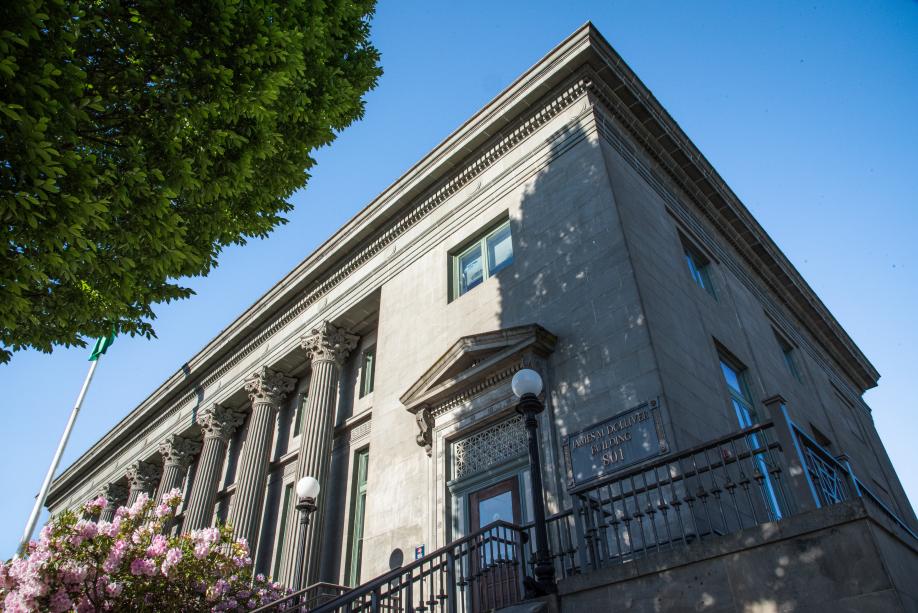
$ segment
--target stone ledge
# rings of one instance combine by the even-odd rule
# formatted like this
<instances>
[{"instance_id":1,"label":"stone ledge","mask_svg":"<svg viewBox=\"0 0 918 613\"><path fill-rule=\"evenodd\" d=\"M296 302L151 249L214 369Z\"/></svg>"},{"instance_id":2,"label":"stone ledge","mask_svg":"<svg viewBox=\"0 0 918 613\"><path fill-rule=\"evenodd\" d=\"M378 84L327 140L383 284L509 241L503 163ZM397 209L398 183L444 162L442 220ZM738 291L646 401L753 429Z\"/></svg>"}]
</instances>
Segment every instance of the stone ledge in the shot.
<instances>
[{"instance_id":1,"label":"stone ledge","mask_svg":"<svg viewBox=\"0 0 918 613\"><path fill-rule=\"evenodd\" d=\"M879 511L866 506L861 498L788 517L780 522L771 522L738 532L670 550L651 553L633 561L566 578L559 582L559 593L562 597L682 567L783 541L801 537L811 533L863 520L876 524L918 554L918 544L903 538L904 533Z\"/></svg>"}]
</instances>

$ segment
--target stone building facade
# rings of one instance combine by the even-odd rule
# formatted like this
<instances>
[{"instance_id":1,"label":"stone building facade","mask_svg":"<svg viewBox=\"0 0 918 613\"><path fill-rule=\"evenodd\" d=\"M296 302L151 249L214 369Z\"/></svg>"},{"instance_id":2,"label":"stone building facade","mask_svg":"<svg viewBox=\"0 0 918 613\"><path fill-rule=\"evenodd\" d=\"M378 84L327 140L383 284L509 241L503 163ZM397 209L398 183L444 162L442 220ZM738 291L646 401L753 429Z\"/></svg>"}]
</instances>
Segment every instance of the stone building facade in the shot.
<instances>
[{"instance_id":1,"label":"stone building facade","mask_svg":"<svg viewBox=\"0 0 918 613\"><path fill-rule=\"evenodd\" d=\"M253 547L257 569L282 581L291 579L296 552L306 550L307 580L354 585L411 560L419 547L429 552L484 525L493 516L519 523L531 520L532 496L523 425L515 410L509 380L522 366L540 371L546 386L540 428L546 503L551 514L571 507L563 448L566 437L651 400L656 404L667 454L689 448L759 421L780 418L779 404L821 447L844 457L891 511L916 530L914 514L861 397L880 376L800 275L684 133L604 39L589 23L562 43L413 167L277 284L55 480L47 506L55 513L102 493L115 503L180 487L185 493L182 530L228 521ZM296 543L295 481L306 474L318 478L323 488L306 543ZM917 603L896 591L897 603Z\"/></svg>"}]
</instances>

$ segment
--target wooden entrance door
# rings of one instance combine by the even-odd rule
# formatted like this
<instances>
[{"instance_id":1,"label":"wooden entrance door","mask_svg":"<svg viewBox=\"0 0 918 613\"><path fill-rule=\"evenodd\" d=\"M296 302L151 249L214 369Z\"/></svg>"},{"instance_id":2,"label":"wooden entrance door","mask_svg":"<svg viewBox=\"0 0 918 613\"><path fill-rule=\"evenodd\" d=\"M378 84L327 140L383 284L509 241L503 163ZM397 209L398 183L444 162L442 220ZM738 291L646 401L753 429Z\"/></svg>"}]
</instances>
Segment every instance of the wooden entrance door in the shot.
<instances>
[{"instance_id":1,"label":"wooden entrance door","mask_svg":"<svg viewBox=\"0 0 918 613\"><path fill-rule=\"evenodd\" d=\"M520 554L509 540L507 530L495 529L485 532L475 543L472 557L472 579L471 602L473 611L485 611L514 604L520 600L520 576L523 560L518 559ZM471 493L468 497L469 505L470 533L474 533L494 522L500 520L518 525L522 523L518 477L515 476Z\"/></svg>"}]
</instances>

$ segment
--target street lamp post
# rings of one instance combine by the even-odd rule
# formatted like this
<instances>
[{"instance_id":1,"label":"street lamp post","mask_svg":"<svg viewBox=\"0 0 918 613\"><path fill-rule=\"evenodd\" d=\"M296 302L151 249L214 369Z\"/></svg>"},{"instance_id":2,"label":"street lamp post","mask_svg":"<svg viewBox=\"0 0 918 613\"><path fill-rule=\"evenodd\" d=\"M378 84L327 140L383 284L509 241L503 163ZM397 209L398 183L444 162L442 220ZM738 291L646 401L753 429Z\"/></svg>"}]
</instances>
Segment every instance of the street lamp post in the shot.
<instances>
[{"instance_id":1,"label":"street lamp post","mask_svg":"<svg viewBox=\"0 0 918 613\"><path fill-rule=\"evenodd\" d=\"M298 500L295 508L300 512L299 531L298 540L303 550L297 555L293 585L294 591L302 590L304 560L307 549L307 531L311 514L317 509L316 500L321 489L318 481L309 475L300 479L296 485L296 492Z\"/></svg>"},{"instance_id":2,"label":"street lamp post","mask_svg":"<svg viewBox=\"0 0 918 613\"><path fill-rule=\"evenodd\" d=\"M538 436L538 423L537 416L545 409L538 397L543 387L542 379L536 371L529 369L522 369L514 375L511 384L513 392L520 399L515 410L524 417L528 438L528 446L532 488L534 527L536 545L534 570L536 591L546 594L556 592L555 572L549 550Z\"/></svg>"}]
</instances>

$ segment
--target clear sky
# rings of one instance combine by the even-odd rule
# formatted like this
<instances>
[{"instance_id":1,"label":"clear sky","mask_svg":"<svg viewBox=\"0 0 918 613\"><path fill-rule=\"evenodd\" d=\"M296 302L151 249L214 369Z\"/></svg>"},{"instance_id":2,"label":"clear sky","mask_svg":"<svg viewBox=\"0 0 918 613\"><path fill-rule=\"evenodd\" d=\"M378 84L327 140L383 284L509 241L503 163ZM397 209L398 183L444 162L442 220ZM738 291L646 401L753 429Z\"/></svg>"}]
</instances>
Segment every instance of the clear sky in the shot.
<instances>
[{"instance_id":1,"label":"clear sky","mask_svg":"<svg viewBox=\"0 0 918 613\"><path fill-rule=\"evenodd\" d=\"M345 131L331 147L321 151L308 188L296 194L290 222L267 239L225 252L210 278L192 281L197 297L157 308L157 340L118 339L100 366L61 466L71 463L262 294L395 179L536 61L587 20L592 20L737 193L882 374L879 387L866 393L877 426L912 501L918 501L918 421L914 413L918 350L918 132L918 3L912 1L719 3L585 2L380 2L374 24L374 42L381 51L385 75L369 97L365 119ZM5 418L0 438L3 461L0 470L0 558L12 555L88 364L86 350L58 350L52 355L21 353L0 370Z\"/></svg>"}]
</instances>

